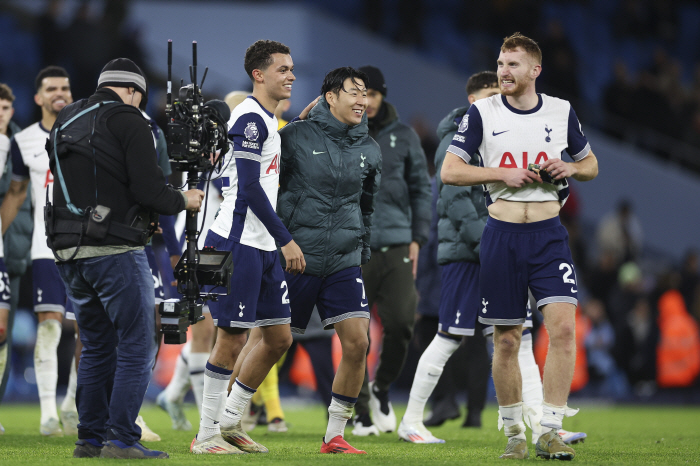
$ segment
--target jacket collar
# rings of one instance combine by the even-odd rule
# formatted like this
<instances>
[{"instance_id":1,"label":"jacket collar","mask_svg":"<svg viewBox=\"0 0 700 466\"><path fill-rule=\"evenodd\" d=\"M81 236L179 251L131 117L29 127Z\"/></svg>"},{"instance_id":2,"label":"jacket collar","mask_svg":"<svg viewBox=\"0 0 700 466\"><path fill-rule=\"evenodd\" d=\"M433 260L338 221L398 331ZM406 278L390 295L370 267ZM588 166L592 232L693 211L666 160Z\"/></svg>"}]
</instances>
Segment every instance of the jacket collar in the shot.
<instances>
[{"instance_id":1,"label":"jacket collar","mask_svg":"<svg viewBox=\"0 0 700 466\"><path fill-rule=\"evenodd\" d=\"M103 101L114 101L124 103L120 97L117 93L110 89L104 87L97 90L93 95L88 98L88 104L91 104Z\"/></svg>"},{"instance_id":2,"label":"jacket collar","mask_svg":"<svg viewBox=\"0 0 700 466\"><path fill-rule=\"evenodd\" d=\"M393 105L386 101L383 101L379 111L375 118L368 120L369 131L371 136L373 137L377 136L379 132L386 128L399 119L398 114L396 109Z\"/></svg>"}]
</instances>

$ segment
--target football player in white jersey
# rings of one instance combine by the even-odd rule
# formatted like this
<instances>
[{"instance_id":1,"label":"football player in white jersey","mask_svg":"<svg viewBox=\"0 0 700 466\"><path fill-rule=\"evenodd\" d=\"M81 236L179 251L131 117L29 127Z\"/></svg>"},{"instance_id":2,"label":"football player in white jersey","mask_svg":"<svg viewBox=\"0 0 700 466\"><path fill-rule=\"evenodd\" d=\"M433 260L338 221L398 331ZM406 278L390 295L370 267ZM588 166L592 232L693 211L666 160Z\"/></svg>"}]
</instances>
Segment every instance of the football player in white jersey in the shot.
<instances>
[{"instance_id":1,"label":"football player in white jersey","mask_svg":"<svg viewBox=\"0 0 700 466\"><path fill-rule=\"evenodd\" d=\"M559 211L568 194L568 178L586 182L598 175L598 163L582 131L575 113L568 102L535 92L535 81L541 72L542 54L535 41L517 33L505 39L497 63L501 94L475 102L464 117L447 152L441 175L444 184L468 186L484 183L489 216L481 241L480 261L481 323L495 325L493 375L499 406L499 425L504 425L508 443L503 458L527 458L529 454L525 437L522 402L522 382L518 362L518 357L529 287L544 317L546 326L552 337L544 372L543 431L536 445L537 456L555 459L573 459L575 451L565 444L557 432L562 426L563 417L575 414L576 410L568 408L567 401L575 364L575 312L577 301L577 285L566 231L559 221ZM472 155L478 155L481 162L479 168L468 164ZM565 149L574 161L565 163L560 156Z\"/></svg>"},{"instance_id":2,"label":"football player in white jersey","mask_svg":"<svg viewBox=\"0 0 700 466\"><path fill-rule=\"evenodd\" d=\"M8 323L8 316L10 308L10 294L9 279L4 262L4 252L2 238L0 236L0 381L2 381L7 363L8 349L7 341ZM10 139L4 134L0 133L0 167L4 167L7 161L10 145ZM4 428L0 423L0 435L4 433Z\"/></svg>"},{"instance_id":3,"label":"football player in white jersey","mask_svg":"<svg viewBox=\"0 0 700 466\"><path fill-rule=\"evenodd\" d=\"M254 441L241 429L241 418L246 405L272 367L291 345L291 315L286 281L277 254L276 241L280 245L290 273L302 273L305 268L304 256L275 212L279 182L280 137L277 133L278 123L274 113L279 101L290 97L294 80L293 63L288 46L275 41L259 40L248 48L245 55L244 67L253 84L253 94L232 111L228 131L233 147L224 160L223 187L224 201L207 236L206 245L233 252L234 267L230 294L208 304L217 329L217 339L205 368L204 391L199 432L191 444L191 452L199 454L265 453L268 449ZM260 328L261 340L246 354L240 353L246 342L247 329ZM236 378L224 408L223 403L231 374Z\"/></svg>"},{"instance_id":4,"label":"football player in white jersey","mask_svg":"<svg viewBox=\"0 0 700 466\"><path fill-rule=\"evenodd\" d=\"M62 436L65 430L67 434L76 435L78 418L74 400L76 380L75 368L72 364L68 393L61 408L62 429L57 415L56 390L58 371L57 349L62 331L61 321L66 310L66 295L64 286L59 276L52 251L48 248L46 240L43 213L46 200L46 190L53 182L53 177L49 169L49 159L45 148L46 140L59 112L67 105L73 102L68 74L62 67L50 66L40 71L35 80L36 91L35 102L41 109L42 117L40 121L15 134L10 149L13 165L11 184L0 208L3 235L15 217L26 197L30 180L32 187L32 202L34 210L34 227L31 250L34 298L34 309L39 322L34 356L35 368L41 411L40 431L43 436Z\"/></svg>"}]
</instances>

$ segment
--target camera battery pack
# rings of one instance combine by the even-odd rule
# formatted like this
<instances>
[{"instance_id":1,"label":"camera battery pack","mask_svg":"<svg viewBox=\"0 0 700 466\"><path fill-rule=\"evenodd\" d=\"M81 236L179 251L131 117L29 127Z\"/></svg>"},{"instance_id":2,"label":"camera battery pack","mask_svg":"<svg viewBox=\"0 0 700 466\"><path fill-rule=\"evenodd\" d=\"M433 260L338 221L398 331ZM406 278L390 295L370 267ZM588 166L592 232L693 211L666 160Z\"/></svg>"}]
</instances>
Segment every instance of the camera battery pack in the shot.
<instances>
[{"instance_id":1,"label":"camera battery pack","mask_svg":"<svg viewBox=\"0 0 700 466\"><path fill-rule=\"evenodd\" d=\"M91 238L100 240L104 239L107 235L109 228L111 216L111 212L110 208L98 204L96 207L91 209L89 213L86 235Z\"/></svg>"}]
</instances>

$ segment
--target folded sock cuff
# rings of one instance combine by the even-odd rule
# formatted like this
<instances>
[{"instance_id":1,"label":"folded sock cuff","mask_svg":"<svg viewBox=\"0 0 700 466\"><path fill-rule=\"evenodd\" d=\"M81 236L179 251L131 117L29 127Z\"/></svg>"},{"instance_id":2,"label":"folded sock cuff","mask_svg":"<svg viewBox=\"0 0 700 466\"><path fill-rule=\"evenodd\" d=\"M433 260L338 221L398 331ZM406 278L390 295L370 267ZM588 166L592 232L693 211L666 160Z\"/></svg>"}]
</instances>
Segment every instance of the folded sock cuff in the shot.
<instances>
[{"instance_id":1,"label":"folded sock cuff","mask_svg":"<svg viewBox=\"0 0 700 466\"><path fill-rule=\"evenodd\" d=\"M350 397L342 395L332 392L332 398L336 398L335 399L342 404L350 404L354 405L357 401L357 397Z\"/></svg>"}]
</instances>

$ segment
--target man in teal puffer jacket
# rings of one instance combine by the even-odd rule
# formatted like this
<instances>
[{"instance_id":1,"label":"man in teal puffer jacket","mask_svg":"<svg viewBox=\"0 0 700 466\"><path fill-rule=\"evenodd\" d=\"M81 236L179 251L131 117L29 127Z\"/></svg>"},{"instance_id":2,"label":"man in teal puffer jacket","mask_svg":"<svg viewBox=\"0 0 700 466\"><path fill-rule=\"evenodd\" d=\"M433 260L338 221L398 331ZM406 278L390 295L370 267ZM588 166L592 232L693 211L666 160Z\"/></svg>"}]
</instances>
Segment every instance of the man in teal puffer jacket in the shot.
<instances>
[{"instance_id":1,"label":"man in teal puffer jacket","mask_svg":"<svg viewBox=\"0 0 700 466\"><path fill-rule=\"evenodd\" d=\"M321 449L321 453L365 453L348 445L343 438L344 427L351 416L363 381L368 341L369 310L360 266L370 260L370 236L375 199L379 186L382 160L379 145L369 137L365 112L367 105L366 75L352 68L346 67L333 70L326 75L318 102L309 113L308 119L291 123L280 131L282 142L281 150L280 185L277 212L283 223L304 253L306 264L305 273L298 275L286 274L292 317L292 332L303 334L315 304L325 328L334 327L341 341L343 356L333 383L328 426Z\"/></svg>"}]
</instances>

